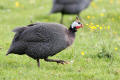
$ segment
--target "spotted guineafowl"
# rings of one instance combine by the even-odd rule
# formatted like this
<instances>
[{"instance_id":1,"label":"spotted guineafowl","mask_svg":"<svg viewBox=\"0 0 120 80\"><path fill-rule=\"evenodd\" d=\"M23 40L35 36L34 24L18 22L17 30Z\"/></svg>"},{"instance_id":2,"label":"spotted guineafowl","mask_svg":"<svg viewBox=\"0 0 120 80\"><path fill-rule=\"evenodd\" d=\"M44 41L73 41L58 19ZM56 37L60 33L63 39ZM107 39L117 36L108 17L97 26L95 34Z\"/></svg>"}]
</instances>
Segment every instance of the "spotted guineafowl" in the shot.
<instances>
[{"instance_id":1,"label":"spotted guineafowl","mask_svg":"<svg viewBox=\"0 0 120 80\"><path fill-rule=\"evenodd\" d=\"M63 23L63 18L64 14L75 14L79 16L80 12L82 11L89 6L89 5L92 0L53 0L53 6L50 13L59 13L60 11L61 15L62 13L60 23Z\"/></svg>"},{"instance_id":2,"label":"spotted guineafowl","mask_svg":"<svg viewBox=\"0 0 120 80\"><path fill-rule=\"evenodd\" d=\"M78 18L77 17L76 21L73 22L69 29L67 29L64 25L55 23L36 23L28 25L25 27L20 27L13 30L16 33L13 40L11 45L6 55L10 54L12 53L21 55L25 54L34 59L37 60L38 68L40 65L39 59L44 59L46 61L51 62L55 62L63 64L67 62L66 61L60 60L58 60L48 59L49 56L52 56L63 50L69 46L73 43L75 36L75 32L80 28L84 26L79 22Z\"/></svg>"}]
</instances>

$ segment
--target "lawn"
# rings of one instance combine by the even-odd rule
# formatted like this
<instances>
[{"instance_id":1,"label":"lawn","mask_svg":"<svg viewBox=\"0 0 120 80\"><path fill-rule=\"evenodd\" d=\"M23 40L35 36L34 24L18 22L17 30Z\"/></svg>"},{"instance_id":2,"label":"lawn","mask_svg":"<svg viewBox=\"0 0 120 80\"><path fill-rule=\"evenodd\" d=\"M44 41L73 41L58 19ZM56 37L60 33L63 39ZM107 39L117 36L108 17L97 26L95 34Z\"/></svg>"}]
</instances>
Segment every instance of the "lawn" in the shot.
<instances>
[{"instance_id":1,"label":"lawn","mask_svg":"<svg viewBox=\"0 0 120 80\"><path fill-rule=\"evenodd\" d=\"M81 16L84 20L83 25L84 23L84 28L79 30L76 34L76 38L74 44L70 47L65 50L54 56L48 58L55 59L62 59L70 62L69 63L69 64L62 65L60 64L52 63L43 61L45 60L40 60L40 68L37 67L36 61L25 55L21 56L13 54L8 56L5 55L9 47L14 36L14 34L12 31L15 27L24 26L30 24L32 19L33 22L52 22L59 23L61 14L56 14L48 15L52 6L52 0L0 0L0 80L120 80L120 26L120 0L93 0L93 1L89 7L81 13ZM68 28L74 19L75 19L76 15L66 15L64 18L64 26L65 24Z\"/></svg>"}]
</instances>

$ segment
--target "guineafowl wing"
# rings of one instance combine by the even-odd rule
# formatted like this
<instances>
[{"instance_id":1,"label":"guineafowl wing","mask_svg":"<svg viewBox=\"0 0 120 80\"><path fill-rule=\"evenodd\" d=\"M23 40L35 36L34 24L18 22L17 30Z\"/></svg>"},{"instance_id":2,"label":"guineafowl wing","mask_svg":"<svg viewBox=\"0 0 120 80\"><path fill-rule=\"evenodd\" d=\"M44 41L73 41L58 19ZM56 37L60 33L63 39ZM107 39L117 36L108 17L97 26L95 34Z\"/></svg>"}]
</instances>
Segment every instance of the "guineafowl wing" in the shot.
<instances>
[{"instance_id":1,"label":"guineafowl wing","mask_svg":"<svg viewBox=\"0 0 120 80\"><path fill-rule=\"evenodd\" d=\"M63 4L58 4L60 3L56 0L53 0L53 6L50 13L54 13L61 12L64 6Z\"/></svg>"},{"instance_id":2,"label":"guineafowl wing","mask_svg":"<svg viewBox=\"0 0 120 80\"><path fill-rule=\"evenodd\" d=\"M28 42L45 42L49 41L51 37L50 38L51 34L50 32L49 34L49 32L47 28L47 26L46 28L43 24L39 23L37 23L33 25L28 26L30 25L28 25L26 30L23 31L25 32L22 32L19 38L20 40Z\"/></svg>"},{"instance_id":3,"label":"guineafowl wing","mask_svg":"<svg viewBox=\"0 0 120 80\"><path fill-rule=\"evenodd\" d=\"M92 0L80 0L79 7L80 11L83 10L88 7Z\"/></svg>"},{"instance_id":4,"label":"guineafowl wing","mask_svg":"<svg viewBox=\"0 0 120 80\"><path fill-rule=\"evenodd\" d=\"M42 33L39 29L35 28L37 29L29 29L25 31L22 33L20 38L22 41L31 42L43 42L48 41L47 35L46 37L43 33L42 35ZM31 26L31 28L32 28L32 27Z\"/></svg>"}]
</instances>

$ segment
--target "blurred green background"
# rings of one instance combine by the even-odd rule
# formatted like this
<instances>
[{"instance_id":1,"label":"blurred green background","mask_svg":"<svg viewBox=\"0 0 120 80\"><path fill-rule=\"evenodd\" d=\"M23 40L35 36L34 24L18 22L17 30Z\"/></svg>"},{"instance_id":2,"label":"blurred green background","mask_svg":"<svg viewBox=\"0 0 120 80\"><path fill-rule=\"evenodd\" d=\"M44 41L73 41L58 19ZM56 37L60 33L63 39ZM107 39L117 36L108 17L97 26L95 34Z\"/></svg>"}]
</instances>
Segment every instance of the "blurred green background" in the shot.
<instances>
[{"instance_id":1,"label":"blurred green background","mask_svg":"<svg viewBox=\"0 0 120 80\"><path fill-rule=\"evenodd\" d=\"M64 65L59 65L55 63L50 63L46 62L43 60L40 61L41 65L39 69L38 66L37 68L36 61L30 58L25 55L24 56L14 55L5 56L6 53L10 45L13 38L14 34L15 33L11 32L15 27L28 25L30 22L31 18L33 22L52 22L59 23L60 18L61 14L60 13L56 14L48 15L51 9L52 5L52 0L0 0L0 80L47 80L45 79L52 80L105 80L120 80L120 26L120 0L93 0L93 1L89 7L81 13L81 16L84 20L83 25L84 23L84 28L79 30L76 35L76 39L73 45L65 50L54 56L49 58L56 59L61 59L69 61L71 63ZM66 15L64 18L64 26L65 24L68 28L74 19L75 19L76 15Z\"/></svg>"}]
</instances>

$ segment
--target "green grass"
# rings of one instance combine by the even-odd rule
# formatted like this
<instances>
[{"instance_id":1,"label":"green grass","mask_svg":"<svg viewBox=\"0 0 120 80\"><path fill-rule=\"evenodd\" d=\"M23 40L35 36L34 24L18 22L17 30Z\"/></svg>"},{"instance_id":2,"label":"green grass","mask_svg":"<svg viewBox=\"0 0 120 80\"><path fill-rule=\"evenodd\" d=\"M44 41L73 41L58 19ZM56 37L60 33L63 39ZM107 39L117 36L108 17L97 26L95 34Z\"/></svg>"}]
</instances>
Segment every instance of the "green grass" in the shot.
<instances>
[{"instance_id":1,"label":"green grass","mask_svg":"<svg viewBox=\"0 0 120 80\"><path fill-rule=\"evenodd\" d=\"M61 59L66 60L70 62L70 64L60 65L62 64L50 63L46 62L43 60L39 61L41 65L39 69L37 66L36 61L30 58L25 55L21 56L17 55L13 55L5 56L6 53L11 43L14 33L10 32L16 27L20 26L24 26L28 24L30 24L30 20L32 17L33 22L54 22L59 23L60 19L60 14L53 14L49 16L48 15L51 8L52 4L51 0L34 0L37 1L31 5L30 1L35 1L33 0L18 0L19 4L20 3L19 7L16 7L15 4L16 0L1 0L0 3L0 80L53 80L120 80L120 30L120 0L94 0L92 4L90 5L88 9L84 10L81 14L81 17L85 20L84 24L84 28L79 30L76 35L76 39L73 45L65 50L54 56L49 58L56 59ZM75 18L75 15L71 16L68 15L64 17L64 24L68 27ZM91 31L89 27L90 23L93 23L92 27L95 25L100 25L102 28L102 30L96 29L98 30ZM107 26L110 26L110 29L103 29ZM83 55L80 53L82 52L86 53ZM90 16L90 19L87 18L87 16Z\"/></svg>"}]
</instances>

